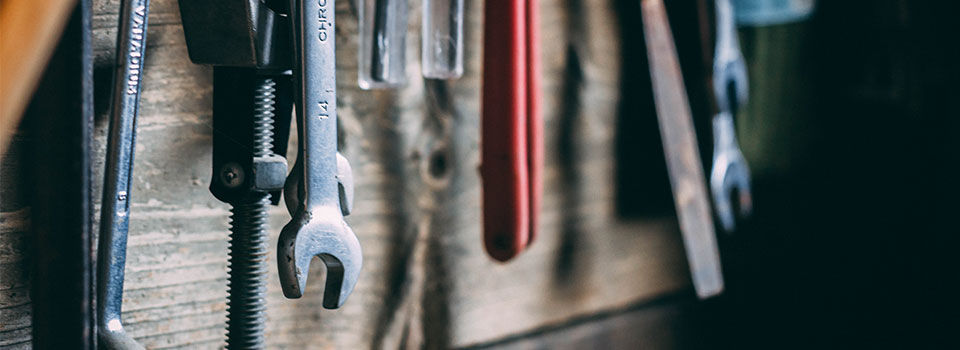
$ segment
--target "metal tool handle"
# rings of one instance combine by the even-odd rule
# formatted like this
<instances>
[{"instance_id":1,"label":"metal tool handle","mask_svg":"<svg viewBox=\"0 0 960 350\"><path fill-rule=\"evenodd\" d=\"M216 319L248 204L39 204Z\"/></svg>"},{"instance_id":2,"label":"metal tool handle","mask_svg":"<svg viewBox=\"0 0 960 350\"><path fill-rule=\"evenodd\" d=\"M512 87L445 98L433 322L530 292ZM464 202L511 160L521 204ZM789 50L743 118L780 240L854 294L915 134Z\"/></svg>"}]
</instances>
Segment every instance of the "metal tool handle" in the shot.
<instances>
[{"instance_id":1,"label":"metal tool handle","mask_svg":"<svg viewBox=\"0 0 960 350\"><path fill-rule=\"evenodd\" d=\"M463 73L463 17L464 5L463 0L424 0L422 6L422 24L421 59L422 75L427 78L444 79L459 78Z\"/></svg>"},{"instance_id":2,"label":"metal tool handle","mask_svg":"<svg viewBox=\"0 0 960 350\"><path fill-rule=\"evenodd\" d=\"M122 2L121 8L117 50L117 65L114 78L113 102L108 138L98 248L98 290L99 338L104 347L120 349L143 348L125 333L121 321L122 297L127 243L131 182L135 146L136 122L139 108L148 16L149 0L128 0Z\"/></svg>"},{"instance_id":3,"label":"metal tool handle","mask_svg":"<svg viewBox=\"0 0 960 350\"><path fill-rule=\"evenodd\" d=\"M297 99L300 140L298 161L295 170L287 180L286 192L295 189L299 200L292 219L282 230L278 242L278 271L284 295L289 298L301 298L309 274L310 264L314 257L320 257L328 269L323 304L327 308L338 308L344 303L356 285L362 266L362 253L358 239L345 221L343 204L349 206L352 196L352 182L345 166L338 165L337 148L335 56L333 0L318 0L314 1L292 0L291 5L296 56L294 74L298 80ZM338 192L341 185L345 187L343 196Z\"/></svg>"},{"instance_id":4,"label":"metal tool handle","mask_svg":"<svg viewBox=\"0 0 960 350\"><path fill-rule=\"evenodd\" d=\"M361 88L365 89L384 88L400 86L406 83L405 60L407 24L407 0L362 0L358 7L359 35L359 59L358 82Z\"/></svg>"},{"instance_id":5,"label":"metal tool handle","mask_svg":"<svg viewBox=\"0 0 960 350\"><path fill-rule=\"evenodd\" d=\"M297 44L298 65L294 73L300 83L297 91L300 96L298 107L298 121L302 123L299 150L305 166L302 167L304 187L308 189L305 200L313 206L324 205L339 205L338 201L328 203L338 198L338 183L336 179L337 157L337 121L335 62L335 22L333 0L302 1L294 0L299 6L299 16L295 19L300 25L303 33L295 33Z\"/></svg>"},{"instance_id":6,"label":"metal tool handle","mask_svg":"<svg viewBox=\"0 0 960 350\"><path fill-rule=\"evenodd\" d=\"M713 88L718 110L733 112L736 107L745 103L748 97L748 81L745 61L740 49L733 9L730 0L715 0L716 18L716 40L714 56L713 79Z\"/></svg>"}]
</instances>

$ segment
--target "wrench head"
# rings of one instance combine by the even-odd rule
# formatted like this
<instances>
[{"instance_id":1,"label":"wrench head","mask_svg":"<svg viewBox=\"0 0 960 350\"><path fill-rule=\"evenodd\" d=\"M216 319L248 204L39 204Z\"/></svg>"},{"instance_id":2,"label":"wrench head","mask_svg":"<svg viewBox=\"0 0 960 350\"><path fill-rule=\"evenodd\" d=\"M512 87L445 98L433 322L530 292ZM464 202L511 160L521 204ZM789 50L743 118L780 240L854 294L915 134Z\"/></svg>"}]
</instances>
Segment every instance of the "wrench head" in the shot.
<instances>
[{"instance_id":1,"label":"wrench head","mask_svg":"<svg viewBox=\"0 0 960 350\"><path fill-rule=\"evenodd\" d=\"M283 190L283 196L288 212L291 216L295 216L300 209L300 198L303 198L302 176L303 172L301 158L298 156L292 169L285 182Z\"/></svg>"},{"instance_id":2,"label":"wrench head","mask_svg":"<svg viewBox=\"0 0 960 350\"><path fill-rule=\"evenodd\" d=\"M352 174L352 169L347 159L338 152L336 156L337 158L337 172L336 176L338 183L338 192L342 214L345 216L350 215L353 206L354 198L354 182ZM284 198L289 214L294 216L300 204L299 198L303 198L302 194L303 192L301 177L302 172L302 164L299 158L298 158L284 186Z\"/></svg>"},{"instance_id":3,"label":"wrench head","mask_svg":"<svg viewBox=\"0 0 960 350\"><path fill-rule=\"evenodd\" d=\"M737 107L746 103L748 98L749 92L747 69L742 56L737 49L736 54L716 58L714 65L713 88L719 111L734 111Z\"/></svg>"},{"instance_id":4,"label":"wrench head","mask_svg":"<svg viewBox=\"0 0 960 350\"><path fill-rule=\"evenodd\" d=\"M752 212L752 203L750 171L745 159L739 149L715 152L714 159L714 165L711 173L710 184L711 190L714 200L714 206L719 220L723 229L728 232L735 231L736 215L733 210L731 197L736 189L738 195L739 217L748 217Z\"/></svg>"},{"instance_id":5,"label":"wrench head","mask_svg":"<svg viewBox=\"0 0 960 350\"><path fill-rule=\"evenodd\" d=\"M354 198L354 180L352 174L352 169L348 160L338 152L336 155L337 161L337 173L336 177L338 182L338 191L341 211L345 216L350 214L352 210Z\"/></svg>"},{"instance_id":6,"label":"wrench head","mask_svg":"<svg viewBox=\"0 0 960 350\"><path fill-rule=\"evenodd\" d=\"M288 298L300 298L305 288L311 262L314 257L319 257L327 269L327 274L323 302L323 307L330 309L338 308L343 305L357 283L362 265L362 253L358 239L344 220L337 205L316 207L313 211L299 210L292 221L282 229L278 245L278 260L279 274L284 295Z\"/></svg>"}]
</instances>

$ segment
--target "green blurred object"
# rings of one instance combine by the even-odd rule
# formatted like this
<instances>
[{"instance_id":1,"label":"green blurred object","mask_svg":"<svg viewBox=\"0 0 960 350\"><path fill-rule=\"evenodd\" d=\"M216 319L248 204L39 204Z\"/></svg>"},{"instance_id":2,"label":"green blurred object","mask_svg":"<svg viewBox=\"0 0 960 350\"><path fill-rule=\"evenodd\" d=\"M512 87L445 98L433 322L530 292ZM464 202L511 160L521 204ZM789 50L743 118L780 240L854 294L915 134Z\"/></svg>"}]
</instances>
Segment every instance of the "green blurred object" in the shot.
<instances>
[{"instance_id":1,"label":"green blurred object","mask_svg":"<svg viewBox=\"0 0 960 350\"><path fill-rule=\"evenodd\" d=\"M750 82L750 96L747 104L740 109L737 116L737 127L742 151L750 164L755 177L789 172L804 161L805 152L812 140L808 135L811 131L807 116L814 111L811 99L811 74L806 70L802 54L808 26L805 21L787 24L758 27L740 27L741 48L747 63Z\"/></svg>"}]
</instances>

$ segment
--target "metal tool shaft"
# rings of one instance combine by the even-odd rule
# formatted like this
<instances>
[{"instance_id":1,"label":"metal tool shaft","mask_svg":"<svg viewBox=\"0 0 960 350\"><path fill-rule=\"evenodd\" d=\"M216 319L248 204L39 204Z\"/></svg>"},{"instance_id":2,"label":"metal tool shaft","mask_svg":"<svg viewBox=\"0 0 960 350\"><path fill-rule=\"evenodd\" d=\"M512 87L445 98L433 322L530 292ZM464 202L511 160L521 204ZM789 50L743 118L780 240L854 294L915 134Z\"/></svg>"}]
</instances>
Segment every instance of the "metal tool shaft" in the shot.
<instances>
[{"instance_id":1,"label":"metal tool shaft","mask_svg":"<svg viewBox=\"0 0 960 350\"><path fill-rule=\"evenodd\" d=\"M265 327L267 258L268 250L268 211L271 204L269 193L262 191L249 191L247 195L238 202L233 204L231 219L231 224L227 318L227 349L261 349L265 347L264 334ZM253 151L254 158L272 156L275 82L268 78L261 82L254 93L254 101L255 105Z\"/></svg>"},{"instance_id":2,"label":"metal tool shaft","mask_svg":"<svg viewBox=\"0 0 960 350\"><path fill-rule=\"evenodd\" d=\"M113 97L107 147L98 249L98 337L102 347L113 349L143 349L140 345L124 332L121 320L122 298L129 218L131 183L135 146L136 120L138 116L148 19L149 0L128 0L122 2L121 8L117 50L117 65L114 78Z\"/></svg>"},{"instance_id":3,"label":"metal tool shaft","mask_svg":"<svg viewBox=\"0 0 960 350\"><path fill-rule=\"evenodd\" d=\"M304 291L312 257L320 257L328 269L324 293L323 306L327 308L338 308L343 304L357 283L362 263L362 255L359 241L345 221L343 204L349 205L352 194L352 176L337 155L336 92L334 26L333 0L302 1L292 0L291 5L296 53L294 75L299 87L296 91L297 115L300 140L297 164L287 181L285 196L295 195L298 200L292 219L282 230L278 244L278 270L284 295L290 298L299 298Z\"/></svg>"}]
</instances>

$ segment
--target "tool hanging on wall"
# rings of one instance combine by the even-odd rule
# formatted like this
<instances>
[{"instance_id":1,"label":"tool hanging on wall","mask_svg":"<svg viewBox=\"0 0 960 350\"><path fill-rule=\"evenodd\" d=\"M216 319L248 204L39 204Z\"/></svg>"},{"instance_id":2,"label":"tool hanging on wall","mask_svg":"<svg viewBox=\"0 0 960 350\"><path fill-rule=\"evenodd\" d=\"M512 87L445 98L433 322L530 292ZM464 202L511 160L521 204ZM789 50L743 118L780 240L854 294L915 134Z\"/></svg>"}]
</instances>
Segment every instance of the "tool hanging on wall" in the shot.
<instances>
[{"instance_id":1,"label":"tool hanging on wall","mask_svg":"<svg viewBox=\"0 0 960 350\"><path fill-rule=\"evenodd\" d=\"M675 205L695 289L699 297L705 298L719 294L724 288L720 258L709 203L690 107L684 84L680 65L663 0L641 0L641 9L655 103Z\"/></svg>"},{"instance_id":2,"label":"tool hanging on wall","mask_svg":"<svg viewBox=\"0 0 960 350\"><path fill-rule=\"evenodd\" d=\"M122 301L131 197L131 187L136 138L136 124L142 87L149 8L149 0L125 0L121 2L117 47L116 65L113 80L110 121L108 134L97 255L98 272L97 281L97 330L100 347L108 349L144 349L125 332L121 321Z\"/></svg>"},{"instance_id":3,"label":"tool hanging on wall","mask_svg":"<svg viewBox=\"0 0 960 350\"><path fill-rule=\"evenodd\" d=\"M440 79L448 79L459 78L463 73L463 28L464 6L463 0L424 0L422 4L421 55L421 65L422 75L427 78Z\"/></svg>"},{"instance_id":4,"label":"tool hanging on wall","mask_svg":"<svg viewBox=\"0 0 960 350\"><path fill-rule=\"evenodd\" d=\"M337 153L337 107L336 94L335 19L334 0L311 1L292 0L290 8L291 32L294 38L294 76L297 87L294 96L296 104L299 146L296 164L287 181L284 192L288 199L295 198L296 207L287 204L293 218L281 231L278 246L278 267L283 294L289 298L298 298L302 296L306 283L312 258L319 257L328 268L323 300L324 308L337 308L343 305L357 283L362 265L362 254L359 241L343 217L351 212L353 188L352 173L346 160Z\"/></svg>"},{"instance_id":5,"label":"tool hanging on wall","mask_svg":"<svg viewBox=\"0 0 960 350\"><path fill-rule=\"evenodd\" d=\"M353 186L350 165L336 150L333 1L307 2L258 2L181 0L180 5L190 57L196 64L214 64L214 161L211 191L218 199L233 205L228 313L228 348L263 348L267 243L267 210L270 203L278 205L282 189L293 220L281 234L278 254L281 283L286 297L296 298L302 295L312 257L319 255L328 267L328 280L323 306L329 308L340 307L356 284L362 257L358 240L343 220L352 203ZM300 147L296 164L288 179L285 155L294 99L297 103ZM336 211L328 210L330 206L338 206Z\"/></svg>"},{"instance_id":6,"label":"tool hanging on wall","mask_svg":"<svg viewBox=\"0 0 960 350\"><path fill-rule=\"evenodd\" d=\"M714 109L712 124L714 145L712 170L710 177L710 185L714 203L714 209L723 229L728 232L736 230L736 217L746 218L752 213L752 203L750 170L737 141L734 120L738 107L745 104L748 96L748 82L746 65L739 45L733 9L729 0L715 0L715 46L711 79L711 93ZM731 196L735 194L739 210L735 214Z\"/></svg>"},{"instance_id":7,"label":"tool hanging on wall","mask_svg":"<svg viewBox=\"0 0 960 350\"><path fill-rule=\"evenodd\" d=\"M362 89L394 88L406 84L406 64L407 0L362 0L358 7L359 35L358 70L358 83ZM421 68L423 77L434 79L451 79L460 77L463 72L462 60L463 0L425 0L422 6Z\"/></svg>"},{"instance_id":8,"label":"tool hanging on wall","mask_svg":"<svg viewBox=\"0 0 960 350\"><path fill-rule=\"evenodd\" d=\"M357 13L359 23L358 80L360 87L364 89L396 87L406 83L405 66L405 44L407 29L407 0L363 0L358 4Z\"/></svg>"},{"instance_id":9,"label":"tool hanging on wall","mask_svg":"<svg viewBox=\"0 0 960 350\"><path fill-rule=\"evenodd\" d=\"M539 84L538 13L537 2L532 0L489 0L485 5L482 104L482 164L484 240L487 251L495 260L505 261L515 257L531 243L536 235L541 189L540 173L543 161L542 119L539 114Z\"/></svg>"},{"instance_id":10,"label":"tool hanging on wall","mask_svg":"<svg viewBox=\"0 0 960 350\"><path fill-rule=\"evenodd\" d=\"M257 1L203 0L179 0L190 59L196 64L213 64L213 169L210 190L216 198L231 205L229 276L227 310L227 348L264 348L266 275L269 234L267 224L269 206L278 204L287 170L285 157L292 105L288 21L282 14L283 8L276 3L269 4Z\"/></svg>"}]
</instances>

